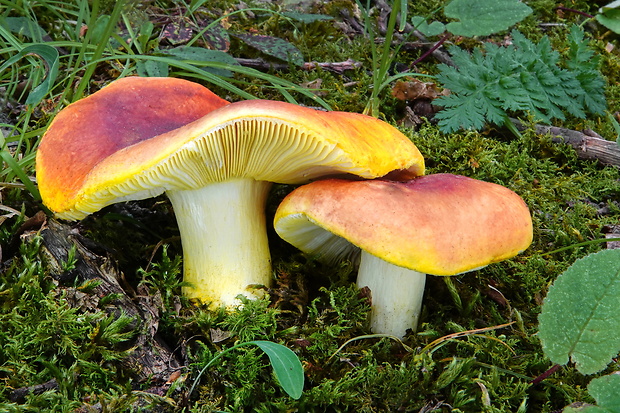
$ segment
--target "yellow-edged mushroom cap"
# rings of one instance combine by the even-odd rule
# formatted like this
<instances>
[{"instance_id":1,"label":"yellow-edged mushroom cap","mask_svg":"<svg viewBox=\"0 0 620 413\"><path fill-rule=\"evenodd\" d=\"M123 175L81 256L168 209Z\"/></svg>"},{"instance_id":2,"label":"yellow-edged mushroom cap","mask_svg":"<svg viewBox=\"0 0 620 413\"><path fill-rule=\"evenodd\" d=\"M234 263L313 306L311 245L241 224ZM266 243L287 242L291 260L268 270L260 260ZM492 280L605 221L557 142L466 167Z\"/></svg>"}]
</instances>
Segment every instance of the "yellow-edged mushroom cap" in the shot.
<instances>
[{"instance_id":1,"label":"yellow-edged mushroom cap","mask_svg":"<svg viewBox=\"0 0 620 413\"><path fill-rule=\"evenodd\" d=\"M408 177L424 174L424 159L413 143L393 126L372 117L344 112L325 112L283 102L263 100L250 100L230 104L213 110L196 120L162 132L142 133L140 138L132 138L143 124L119 129L116 135L120 136L129 131L132 137L130 145L109 144L104 141L117 136L106 132L117 125L116 119L111 125L102 126L106 133L102 143L107 149L98 151L93 160L79 166L79 172L74 172L66 165L59 169L51 169L50 160L55 152L62 152L55 137L62 132L61 142L81 139L81 132L74 132L65 118L82 109L76 107L81 101L68 107L70 115L60 114L63 127L57 118L43 139L37 171L45 203L62 218L79 219L108 205L120 201L145 198L170 190L186 190L236 178L250 178L255 180L283 183L303 183L326 175L351 174L366 178L380 177L397 170L405 170ZM77 182L55 194L65 180L70 180ZM108 87L84 100L96 101L99 93L110 92ZM88 151L86 144L77 144L79 150ZM107 123L106 114L100 114L100 121ZM96 122L89 122L94 130L100 128ZM64 156L66 163L77 156Z\"/></svg>"},{"instance_id":2,"label":"yellow-edged mushroom cap","mask_svg":"<svg viewBox=\"0 0 620 413\"><path fill-rule=\"evenodd\" d=\"M453 275L473 270L514 256L528 247L532 240L532 223L528 207L516 193L502 186L452 174L432 174L404 182L377 180L372 181L322 180L299 187L286 197L277 210L274 223L277 232L285 240L306 252L332 259L348 254L357 247L394 265L433 275Z\"/></svg>"},{"instance_id":3,"label":"yellow-edged mushroom cap","mask_svg":"<svg viewBox=\"0 0 620 413\"><path fill-rule=\"evenodd\" d=\"M109 156L137 143L179 128L204 116L215 109L230 104L206 88L194 82L171 78L155 78L127 77L115 81L89 96L69 105L58 113L44 135L36 155L36 172L39 189L44 203L60 216L82 218L84 214L73 210L77 199L84 196L84 185L92 171Z\"/></svg>"}]
</instances>

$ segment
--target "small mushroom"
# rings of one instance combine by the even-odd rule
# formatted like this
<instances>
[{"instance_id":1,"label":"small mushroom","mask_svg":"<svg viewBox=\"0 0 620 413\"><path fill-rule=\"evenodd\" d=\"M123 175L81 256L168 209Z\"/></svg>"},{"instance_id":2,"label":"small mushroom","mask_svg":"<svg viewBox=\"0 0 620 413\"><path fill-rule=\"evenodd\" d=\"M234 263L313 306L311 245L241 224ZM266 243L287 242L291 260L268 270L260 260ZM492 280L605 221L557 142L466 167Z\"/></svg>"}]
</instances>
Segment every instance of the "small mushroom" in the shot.
<instances>
[{"instance_id":1,"label":"small mushroom","mask_svg":"<svg viewBox=\"0 0 620 413\"><path fill-rule=\"evenodd\" d=\"M513 257L531 244L533 228L529 211L523 200L514 192L502 186L452 174L435 174L415 178L406 182L382 180L354 181L338 179L323 180L301 186L286 196L276 211L274 226L280 237L305 252L331 262L360 255L357 285L371 289L371 329L376 333L383 333L403 337L408 328L416 329L420 313L426 274L445 276L464 273Z\"/></svg>"},{"instance_id":2,"label":"small mushroom","mask_svg":"<svg viewBox=\"0 0 620 413\"><path fill-rule=\"evenodd\" d=\"M180 230L184 255L184 280L192 284L183 291L187 296L215 306L237 304L236 296L259 294L252 286L270 284L272 276L265 224L264 206L271 182L299 184L327 175L352 174L367 179L398 172L402 177L424 174L423 158L414 144L394 127L368 116L339 112L323 112L288 103L263 100L250 100L230 104L195 83L176 79L131 77L116 81L90 96L68 106L58 114L44 135L37 154L36 165L38 183L44 203L62 219L80 219L112 203L156 196L165 192L172 203Z\"/></svg>"}]
</instances>

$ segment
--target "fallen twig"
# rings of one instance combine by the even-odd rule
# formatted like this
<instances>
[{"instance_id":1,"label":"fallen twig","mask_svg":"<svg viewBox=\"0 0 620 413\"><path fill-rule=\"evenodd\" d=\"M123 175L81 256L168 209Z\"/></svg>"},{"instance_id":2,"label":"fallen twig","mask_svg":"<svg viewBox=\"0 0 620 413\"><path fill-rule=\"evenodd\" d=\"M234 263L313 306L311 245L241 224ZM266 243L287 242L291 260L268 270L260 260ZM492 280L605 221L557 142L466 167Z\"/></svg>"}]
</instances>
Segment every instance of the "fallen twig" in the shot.
<instances>
[{"instance_id":1,"label":"fallen twig","mask_svg":"<svg viewBox=\"0 0 620 413\"><path fill-rule=\"evenodd\" d=\"M586 131L582 132L564 128L542 125L535 125L536 133L544 135L552 135L552 142L569 144L574 148L579 158L593 160L597 160L604 164L620 167L620 146L618 143L604 139L594 132ZM512 120L518 130L522 131L526 129L525 125L517 120Z\"/></svg>"}]
</instances>

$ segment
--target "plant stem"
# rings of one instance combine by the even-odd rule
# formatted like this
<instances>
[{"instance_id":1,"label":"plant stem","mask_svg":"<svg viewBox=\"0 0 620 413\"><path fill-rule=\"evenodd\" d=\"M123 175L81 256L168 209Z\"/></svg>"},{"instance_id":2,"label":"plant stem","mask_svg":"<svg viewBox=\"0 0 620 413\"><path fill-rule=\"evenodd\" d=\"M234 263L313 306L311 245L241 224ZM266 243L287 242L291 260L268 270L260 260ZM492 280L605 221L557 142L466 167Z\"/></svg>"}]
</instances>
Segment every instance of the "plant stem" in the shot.
<instances>
[{"instance_id":1,"label":"plant stem","mask_svg":"<svg viewBox=\"0 0 620 413\"><path fill-rule=\"evenodd\" d=\"M449 36L449 34L447 33L429 49L413 62L410 65L410 69L413 69L417 64L425 59L445 43Z\"/></svg>"}]
</instances>

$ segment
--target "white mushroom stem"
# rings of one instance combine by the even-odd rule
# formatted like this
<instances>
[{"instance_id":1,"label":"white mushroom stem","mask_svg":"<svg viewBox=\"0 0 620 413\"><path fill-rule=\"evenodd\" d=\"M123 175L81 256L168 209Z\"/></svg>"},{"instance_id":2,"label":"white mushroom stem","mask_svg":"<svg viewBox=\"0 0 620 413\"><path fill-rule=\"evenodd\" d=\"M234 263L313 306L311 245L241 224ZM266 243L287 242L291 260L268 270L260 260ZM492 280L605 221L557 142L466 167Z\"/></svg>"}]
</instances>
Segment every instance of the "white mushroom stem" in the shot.
<instances>
[{"instance_id":1,"label":"white mushroom stem","mask_svg":"<svg viewBox=\"0 0 620 413\"><path fill-rule=\"evenodd\" d=\"M383 334L389 334L400 338L404 336L407 329L416 330L421 310L426 274L415 271L391 264L362 250L357 282L359 288L368 287L371 291L372 302L370 319L371 329L374 333Z\"/></svg>"},{"instance_id":2,"label":"white mushroom stem","mask_svg":"<svg viewBox=\"0 0 620 413\"><path fill-rule=\"evenodd\" d=\"M184 260L184 280L192 285L184 288L184 294L192 299L196 299L215 307L223 306L230 307L237 305L239 301L236 297L241 294L251 298L260 294L256 287L269 285L271 280L271 262L266 229L264 207L271 183L243 178L211 184L199 189L167 192L173 206L181 235Z\"/></svg>"}]
</instances>

